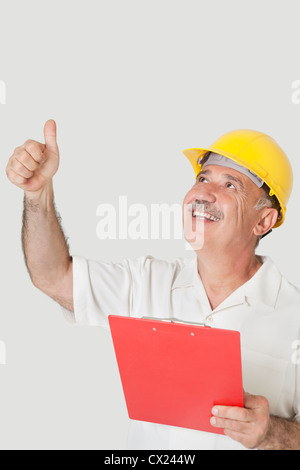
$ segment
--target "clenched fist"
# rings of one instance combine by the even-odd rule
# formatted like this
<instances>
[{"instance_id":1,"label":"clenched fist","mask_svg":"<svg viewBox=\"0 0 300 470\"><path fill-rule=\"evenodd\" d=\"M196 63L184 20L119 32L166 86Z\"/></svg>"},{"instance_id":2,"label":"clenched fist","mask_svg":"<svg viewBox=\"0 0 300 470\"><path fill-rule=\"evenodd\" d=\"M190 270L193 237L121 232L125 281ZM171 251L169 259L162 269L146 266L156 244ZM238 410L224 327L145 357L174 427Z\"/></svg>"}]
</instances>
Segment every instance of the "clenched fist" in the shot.
<instances>
[{"instance_id":1,"label":"clenched fist","mask_svg":"<svg viewBox=\"0 0 300 470\"><path fill-rule=\"evenodd\" d=\"M44 127L44 134L45 144L32 140L28 140L21 146L16 148L9 160L6 169L6 173L8 178L11 182L25 191L30 192L36 192L42 189L52 178L58 170L59 164L59 150L56 138L56 123L52 120L48 120Z\"/></svg>"}]
</instances>

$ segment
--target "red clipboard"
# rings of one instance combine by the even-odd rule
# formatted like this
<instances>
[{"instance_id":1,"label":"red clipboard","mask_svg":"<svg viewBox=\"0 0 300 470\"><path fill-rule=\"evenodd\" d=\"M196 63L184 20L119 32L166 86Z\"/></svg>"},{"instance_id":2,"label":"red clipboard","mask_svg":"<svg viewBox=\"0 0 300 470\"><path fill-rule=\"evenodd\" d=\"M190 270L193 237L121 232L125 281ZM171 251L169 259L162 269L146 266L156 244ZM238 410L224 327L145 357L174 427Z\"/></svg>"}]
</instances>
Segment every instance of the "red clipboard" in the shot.
<instances>
[{"instance_id":1,"label":"red clipboard","mask_svg":"<svg viewBox=\"0 0 300 470\"><path fill-rule=\"evenodd\" d=\"M115 316L109 316L109 322L128 413L130 419L223 434L223 430L210 426L211 411L214 405L222 405L243 407L243 392L240 336L239 332L196 325L157 320Z\"/></svg>"}]
</instances>

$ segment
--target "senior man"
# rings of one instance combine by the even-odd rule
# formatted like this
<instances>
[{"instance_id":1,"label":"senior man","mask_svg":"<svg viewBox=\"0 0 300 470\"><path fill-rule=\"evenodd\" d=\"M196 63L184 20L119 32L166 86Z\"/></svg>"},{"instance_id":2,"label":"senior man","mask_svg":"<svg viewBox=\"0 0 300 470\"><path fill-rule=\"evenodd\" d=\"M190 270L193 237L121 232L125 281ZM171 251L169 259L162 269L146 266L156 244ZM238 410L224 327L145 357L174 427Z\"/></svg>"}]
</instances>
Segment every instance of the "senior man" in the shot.
<instances>
[{"instance_id":1,"label":"senior man","mask_svg":"<svg viewBox=\"0 0 300 470\"><path fill-rule=\"evenodd\" d=\"M241 333L244 389L244 408L220 406L213 407L211 425L225 430L223 435L136 421L132 421L129 439L130 449L300 449L300 374L297 360L292 360L292 344L298 344L300 332L300 291L282 276L270 258L256 255L255 249L260 239L284 222L287 202L292 188L292 171L287 157L274 140L264 134L248 130L231 132L222 137L209 148L189 149L184 152L193 166L196 176L195 183L184 199L184 219L185 237L193 247L197 257L191 259L175 259L172 263L147 256L114 264L91 261L79 256L71 256L55 208L53 198L53 177L59 167L59 152L56 136L56 123L50 119L44 126L45 144L29 140L15 150L7 165L7 175L11 182L25 191L22 239L27 268L34 285L61 305L66 315L76 324L108 327L107 315L118 315L179 318L184 321L209 323L213 327L235 330Z\"/></svg>"}]
</instances>

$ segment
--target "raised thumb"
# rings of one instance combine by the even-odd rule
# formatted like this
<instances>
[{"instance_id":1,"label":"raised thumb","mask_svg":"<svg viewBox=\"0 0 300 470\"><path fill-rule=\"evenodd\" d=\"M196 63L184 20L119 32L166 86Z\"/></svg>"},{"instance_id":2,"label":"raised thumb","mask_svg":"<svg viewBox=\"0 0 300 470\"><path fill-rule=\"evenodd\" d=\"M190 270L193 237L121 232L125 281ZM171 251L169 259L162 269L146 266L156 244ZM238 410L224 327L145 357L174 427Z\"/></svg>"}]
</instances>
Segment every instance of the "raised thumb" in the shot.
<instances>
[{"instance_id":1,"label":"raised thumb","mask_svg":"<svg viewBox=\"0 0 300 470\"><path fill-rule=\"evenodd\" d=\"M46 147L50 148L52 151L58 149L56 131L56 122L53 120L49 120L45 123L44 130L44 136Z\"/></svg>"}]
</instances>

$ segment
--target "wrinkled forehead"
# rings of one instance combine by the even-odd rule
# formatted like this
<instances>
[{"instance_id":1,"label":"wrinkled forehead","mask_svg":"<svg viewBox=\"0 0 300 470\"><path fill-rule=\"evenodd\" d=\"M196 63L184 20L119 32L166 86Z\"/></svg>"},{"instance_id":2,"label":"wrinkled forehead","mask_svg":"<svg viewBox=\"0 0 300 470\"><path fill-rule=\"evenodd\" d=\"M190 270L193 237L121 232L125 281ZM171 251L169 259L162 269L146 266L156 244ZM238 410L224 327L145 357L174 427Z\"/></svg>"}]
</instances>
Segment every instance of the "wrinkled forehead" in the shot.
<instances>
[{"instance_id":1,"label":"wrinkled forehead","mask_svg":"<svg viewBox=\"0 0 300 470\"><path fill-rule=\"evenodd\" d=\"M217 176L223 178L224 180L229 181L238 186L242 190L249 190L250 188L257 189L255 185L250 181L250 179L245 176L237 171L231 168L211 165L207 165L204 169L199 172L198 176L201 175L211 177Z\"/></svg>"},{"instance_id":2,"label":"wrinkled forehead","mask_svg":"<svg viewBox=\"0 0 300 470\"><path fill-rule=\"evenodd\" d=\"M219 166L232 169L248 178L259 188L263 187L264 182L255 174L246 168L235 162L231 159L217 153L209 152L199 161L202 167L202 171L207 167L212 165Z\"/></svg>"},{"instance_id":3,"label":"wrinkled forehead","mask_svg":"<svg viewBox=\"0 0 300 470\"><path fill-rule=\"evenodd\" d=\"M251 179L235 169L218 165L206 165L205 169L201 170L197 176L197 180L202 174L206 179L206 177L213 180L216 178L221 181L226 182L230 182L240 191L238 192L250 197L251 194L255 198L260 198L263 194L263 188L259 188Z\"/></svg>"}]
</instances>

